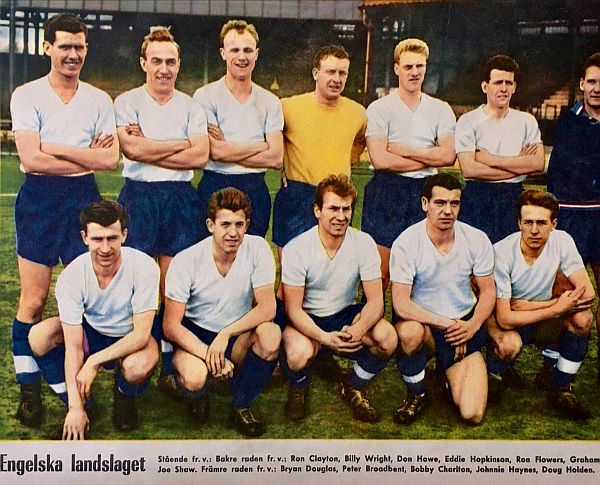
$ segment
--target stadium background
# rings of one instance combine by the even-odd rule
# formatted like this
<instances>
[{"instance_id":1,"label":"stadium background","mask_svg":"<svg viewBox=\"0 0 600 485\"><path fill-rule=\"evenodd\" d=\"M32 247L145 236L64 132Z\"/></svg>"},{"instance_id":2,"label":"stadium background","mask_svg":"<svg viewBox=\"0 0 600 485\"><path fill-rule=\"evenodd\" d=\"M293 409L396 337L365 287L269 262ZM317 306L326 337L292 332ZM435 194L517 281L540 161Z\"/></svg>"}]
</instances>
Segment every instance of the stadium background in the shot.
<instances>
[{"instance_id":1,"label":"stadium background","mask_svg":"<svg viewBox=\"0 0 600 485\"><path fill-rule=\"evenodd\" d=\"M229 18L243 18L255 24L259 33L261 53L253 79L282 97L314 89L310 72L314 53L323 43L342 43L353 57L345 94L366 105L396 85L391 52L398 41L411 35L426 40L431 50L424 90L449 102L458 116L485 101L479 88L479 67L486 58L496 53L506 53L517 59L523 68L513 106L533 113L539 121L547 154L551 151L554 126L561 111L572 104L577 95L580 68L585 58L600 48L600 1L516 0L395 1L306 0L0 0L0 117L1 121L0 174L0 440L45 439L62 421L63 409L46 387L45 391L46 421L38 431L21 427L13 416L18 399L10 351L10 325L17 305L19 287L14 246L13 210L16 193L22 180L10 130L9 100L14 87L48 73L48 61L42 54L43 24L49 15L63 11L77 12L88 22L90 47L81 78L107 91L113 97L144 82L138 60L140 43L151 25L169 25L181 47L182 64L177 87L188 94L223 75L225 69L218 53L218 31ZM372 400L386 418L375 426L355 422L341 409L336 387L318 378L313 380L310 417L304 424L291 426L285 422L282 411L287 387L279 375L256 404L259 414L268 418L269 426L265 438L472 439L572 439L595 440L600 439L600 416L594 406L599 387L595 384L597 356L595 338L576 384L581 400L593 410L594 417L584 427L567 421L547 409L544 395L532 387L524 392L509 391L502 403L489 409L484 424L474 429L461 425L441 394L436 394L436 404L428 409L422 419L407 428L395 425L390 416L406 392L392 363L372 386ZM182 403L176 403L159 393L154 385L139 401L141 427L134 433L119 436L110 426L111 374L101 373L94 391L105 410L93 433L93 439L145 439L238 438L235 432L224 426L230 396L225 386L215 385L209 423L201 429L190 427ZM96 175L102 195L115 199L123 182L119 171ZM528 348L519 359L518 368L532 381L540 365L538 353ZM370 174L366 152L352 174L360 194ZM278 188L278 174L269 172L268 181L272 197ZM544 176L527 179L528 186L544 187ZM56 305L51 291L46 315L56 314ZM360 224L361 199L353 223Z\"/></svg>"}]
</instances>

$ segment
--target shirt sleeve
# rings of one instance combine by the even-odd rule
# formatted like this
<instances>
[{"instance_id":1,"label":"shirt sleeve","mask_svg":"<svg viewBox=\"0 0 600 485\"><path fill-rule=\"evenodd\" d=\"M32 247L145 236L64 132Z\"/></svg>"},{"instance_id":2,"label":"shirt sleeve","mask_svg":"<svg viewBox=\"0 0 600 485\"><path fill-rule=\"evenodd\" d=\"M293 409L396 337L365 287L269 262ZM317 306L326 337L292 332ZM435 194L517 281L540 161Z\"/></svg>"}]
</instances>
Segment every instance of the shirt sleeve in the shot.
<instances>
[{"instance_id":1,"label":"shirt sleeve","mask_svg":"<svg viewBox=\"0 0 600 485\"><path fill-rule=\"evenodd\" d=\"M390 258L390 279L392 282L404 284L413 285L416 274L416 262L414 256L415 253L408 243L408 238L406 237L406 233L402 233L394 242L391 249Z\"/></svg>"},{"instance_id":2,"label":"shirt sleeve","mask_svg":"<svg viewBox=\"0 0 600 485\"><path fill-rule=\"evenodd\" d=\"M456 126L456 118L452 109L447 103L443 103L438 126L437 129L437 136L438 138L445 135L454 133Z\"/></svg>"},{"instance_id":3,"label":"shirt sleeve","mask_svg":"<svg viewBox=\"0 0 600 485\"><path fill-rule=\"evenodd\" d=\"M307 269L303 262L301 254L297 249L297 244L288 244L283 248L282 257L282 283L292 286L305 286L306 283Z\"/></svg>"},{"instance_id":4,"label":"shirt sleeve","mask_svg":"<svg viewBox=\"0 0 600 485\"><path fill-rule=\"evenodd\" d=\"M455 135L455 145L456 153L469 152L475 152L476 148L476 142L475 131L472 126L467 117L463 115L456 124Z\"/></svg>"},{"instance_id":5,"label":"shirt sleeve","mask_svg":"<svg viewBox=\"0 0 600 485\"><path fill-rule=\"evenodd\" d=\"M273 97L270 101L265 121L264 132L267 133L277 131L283 131L284 121L282 106L281 102L276 96L272 95Z\"/></svg>"},{"instance_id":6,"label":"shirt sleeve","mask_svg":"<svg viewBox=\"0 0 600 485\"><path fill-rule=\"evenodd\" d=\"M537 121L533 116L526 112L526 130L525 137L523 145L532 144L537 144L542 142L541 137L541 133Z\"/></svg>"},{"instance_id":7,"label":"shirt sleeve","mask_svg":"<svg viewBox=\"0 0 600 485\"><path fill-rule=\"evenodd\" d=\"M567 233L563 231L556 231L560 238L560 268L567 278L576 271L585 268L582 258L577 250L576 245L572 237Z\"/></svg>"},{"instance_id":8,"label":"shirt sleeve","mask_svg":"<svg viewBox=\"0 0 600 485\"><path fill-rule=\"evenodd\" d=\"M267 242L264 239L260 238L256 240L254 252L254 266L251 278L253 288L259 288L265 286L274 286L275 278L275 264L273 254Z\"/></svg>"},{"instance_id":9,"label":"shirt sleeve","mask_svg":"<svg viewBox=\"0 0 600 485\"><path fill-rule=\"evenodd\" d=\"M495 245L494 250L495 261L494 268L494 277L496 288L496 297L502 299L510 299L512 296L512 286L510 274L510 269L507 260L503 257L500 246Z\"/></svg>"},{"instance_id":10,"label":"shirt sleeve","mask_svg":"<svg viewBox=\"0 0 600 485\"><path fill-rule=\"evenodd\" d=\"M473 246L476 248L474 257L473 276L486 276L492 274L494 269L494 254L492 245L488 237L482 232L478 230L477 235L479 243Z\"/></svg>"},{"instance_id":11,"label":"shirt sleeve","mask_svg":"<svg viewBox=\"0 0 600 485\"><path fill-rule=\"evenodd\" d=\"M20 87L17 87L13 93L10 103L10 107L13 131L30 131L39 133L41 129L40 120L34 105L33 104L30 96Z\"/></svg>"},{"instance_id":12,"label":"shirt sleeve","mask_svg":"<svg viewBox=\"0 0 600 485\"><path fill-rule=\"evenodd\" d=\"M206 113L201 104L193 99L190 99L190 106L188 124L187 130L188 136L196 134L207 135L207 117Z\"/></svg>"},{"instance_id":13,"label":"shirt sleeve","mask_svg":"<svg viewBox=\"0 0 600 485\"><path fill-rule=\"evenodd\" d=\"M135 267L135 276L132 300L131 301L133 314L138 314L153 310L157 310L158 306L160 273L158 265L150 258L144 254L136 255L134 269Z\"/></svg>"},{"instance_id":14,"label":"shirt sleeve","mask_svg":"<svg viewBox=\"0 0 600 485\"><path fill-rule=\"evenodd\" d=\"M74 282L72 272L65 269L60 275L56 283L55 294L57 300L60 322L71 325L81 325L85 309L84 305L83 288L83 284Z\"/></svg>"},{"instance_id":15,"label":"shirt sleeve","mask_svg":"<svg viewBox=\"0 0 600 485\"><path fill-rule=\"evenodd\" d=\"M386 115L383 100L386 98L382 98L374 102L367 108L367 127L365 135L367 138L370 137L383 138L388 139L389 135L389 121L390 121Z\"/></svg>"},{"instance_id":16,"label":"shirt sleeve","mask_svg":"<svg viewBox=\"0 0 600 485\"><path fill-rule=\"evenodd\" d=\"M218 125L216 114L216 110L213 106L209 99L209 88L207 86L197 89L193 96L193 100L200 104L200 105L204 111L207 123L209 124Z\"/></svg>"},{"instance_id":17,"label":"shirt sleeve","mask_svg":"<svg viewBox=\"0 0 600 485\"><path fill-rule=\"evenodd\" d=\"M138 115L132 106L131 97L128 93L124 93L116 98L114 103L114 107L116 126L119 127L127 126L131 124L138 124Z\"/></svg>"},{"instance_id":18,"label":"shirt sleeve","mask_svg":"<svg viewBox=\"0 0 600 485\"><path fill-rule=\"evenodd\" d=\"M365 233L360 233L362 237L361 237L359 265L359 272L361 281L369 281L376 280L381 278L381 260L375 243L371 236Z\"/></svg>"},{"instance_id":19,"label":"shirt sleeve","mask_svg":"<svg viewBox=\"0 0 600 485\"><path fill-rule=\"evenodd\" d=\"M165 295L170 299L182 303L187 303L190 297L193 281L193 269L196 265L190 259L185 252L176 255L171 262L166 275L165 288Z\"/></svg>"},{"instance_id":20,"label":"shirt sleeve","mask_svg":"<svg viewBox=\"0 0 600 485\"><path fill-rule=\"evenodd\" d=\"M116 128L114 106L109 96L105 92L100 92L97 97L98 101L98 110L99 116L96 125L96 133L100 132L104 134L116 134Z\"/></svg>"}]
</instances>

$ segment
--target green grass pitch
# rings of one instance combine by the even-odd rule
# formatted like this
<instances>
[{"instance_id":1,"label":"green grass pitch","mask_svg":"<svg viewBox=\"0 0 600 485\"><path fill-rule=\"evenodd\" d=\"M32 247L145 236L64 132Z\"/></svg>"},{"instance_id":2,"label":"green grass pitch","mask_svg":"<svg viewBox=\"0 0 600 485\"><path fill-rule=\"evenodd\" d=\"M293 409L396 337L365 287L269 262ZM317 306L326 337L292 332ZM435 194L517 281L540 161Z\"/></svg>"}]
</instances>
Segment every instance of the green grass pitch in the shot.
<instances>
[{"instance_id":1,"label":"green grass pitch","mask_svg":"<svg viewBox=\"0 0 600 485\"><path fill-rule=\"evenodd\" d=\"M585 425L574 423L561 417L548 407L545 395L532 386L523 392L508 390L501 404L488 409L484 422L478 427L469 427L462 424L441 393L433 389L433 403L418 421L409 426L397 426L392 419L393 412L405 396L405 389L392 361L369 389L370 399L383 416L382 422L374 425L363 424L352 420L350 411L337 396L337 387L313 375L311 387L310 404L311 413L303 424L287 423L282 413L288 390L284 379L277 373L255 406L258 415L267 421L268 427L263 439L451 439L484 440L502 439L515 440L600 440L600 410L596 404L600 387L596 381L597 359L595 330L592 344L575 384L579 397L592 410L593 416ZM18 387L15 382L10 349L11 324L18 303L19 285L16 263L13 212L16 193L23 179L16 156L2 155L0 168L0 440L43 440L62 425L65 409L44 384L45 421L40 429L29 429L20 425L14 416L18 400ZM138 431L121 434L115 431L111 422L113 375L101 371L94 385L94 394L103 411L91 434L91 439L236 439L240 436L226 425L231 396L226 384L213 384L211 390L211 414L207 425L197 428L188 420L184 403L171 400L157 390L155 380L145 395L138 399L140 425ZM539 352L527 347L519 358L517 368L532 382L541 364ZM105 197L115 199L122 184L120 171L98 174L97 179L100 190ZM354 171L354 179L361 196L352 222L358 226L360 221L363 188L371 174L363 163ZM273 197L278 187L278 174L270 172L266 178ZM52 289L45 316L55 315L57 311ZM340 360L342 365L349 367L348 361Z\"/></svg>"}]
</instances>

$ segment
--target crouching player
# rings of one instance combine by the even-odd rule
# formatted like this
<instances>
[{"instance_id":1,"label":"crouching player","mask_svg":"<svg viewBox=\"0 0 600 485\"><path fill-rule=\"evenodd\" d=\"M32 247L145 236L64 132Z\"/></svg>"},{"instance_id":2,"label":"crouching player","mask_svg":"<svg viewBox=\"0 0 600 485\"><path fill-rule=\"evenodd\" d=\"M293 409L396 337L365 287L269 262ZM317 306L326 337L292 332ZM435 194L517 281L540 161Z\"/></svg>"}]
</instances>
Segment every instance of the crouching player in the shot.
<instances>
[{"instance_id":1,"label":"crouching player","mask_svg":"<svg viewBox=\"0 0 600 485\"><path fill-rule=\"evenodd\" d=\"M425 385L426 345L435 348L438 364L445 373L447 389L463 420L474 426L482 421L486 407L487 393L487 379L485 363L480 350L485 338L482 325L491 314L494 305L493 252L491 243L483 232L456 220L460 208L461 186L455 178L448 174L437 174L428 179L423 190L422 207L426 216L424 220L406 229L394 242L391 250L390 269L393 307L400 319L396 326L399 338L398 367L407 386L408 396L394 414L394 421L403 424L412 423L429 401ZM472 288L472 280L480 293L477 299Z\"/></svg>"},{"instance_id":2,"label":"crouching player","mask_svg":"<svg viewBox=\"0 0 600 485\"><path fill-rule=\"evenodd\" d=\"M208 389L209 377L231 379L233 402L230 418L231 424L242 434L252 437L263 435L266 426L255 418L250 407L266 386L275 368L281 337L279 327L272 322L276 309L274 291L275 269L274 258L268 243L261 237L246 234L250 220L251 206L248 196L238 189L227 187L212 194L209 200L206 224L212 236L175 255L168 271L166 281L166 306L164 324L165 335L177 346L173 361L176 373L176 380L181 392L188 400L188 409L195 422L202 423L208 418Z\"/></svg>"},{"instance_id":3,"label":"crouching player","mask_svg":"<svg viewBox=\"0 0 600 485\"><path fill-rule=\"evenodd\" d=\"M86 207L80 214L81 235L89 251L74 260L59 276L56 286L59 317L46 320L32 330L29 339L32 350L38 356L42 373L52 388L69 407L63 427L63 439L84 439L90 423L84 406L90 397L90 389L100 367L116 368L114 389L113 422L118 431L131 431L137 427L137 415L134 398L143 393L149 384L151 374L158 360L158 328L151 332L158 302L159 268L152 259L140 251L122 246L126 238L129 219L127 212L116 202L103 200Z\"/></svg>"},{"instance_id":4,"label":"crouching player","mask_svg":"<svg viewBox=\"0 0 600 485\"><path fill-rule=\"evenodd\" d=\"M392 325L382 318L384 308L379 256L373 239L365 233L349 228L351 218L357 195L351 180L347 175L331 175L320 182L316 190L314 211L318 224L292 240L284 247L282 257L282 279L285 305L289 324L283 334L285 354L282 359L283 370L290 383L289 395L284 411L289 419L298 421L306 418L310 365L322 348L332 351L355 360L354 368L340 384L340 396L350 404L355 419L367 422L377 422L381 417L367 400L365 390L370 381L384 369L397 344L397 338ZM362 286L365 303L355 303L359 282Z\"/></svg>"},{"instance_id":5,"label":"crouching player","mask_svg":"<svg viewBox=\"0 0 600 485\"><path fill-rule=\"evenodd\" d=\"M516 208L517 221L520 231L512 234L494 245L495 261L494 273L497 293L495 317L488 322L488 330L494 351L488 353L488 371L490 375L490 398L499 399L505 386L502 380L503 373L518 355L523 345L534 343L544 346L544 364L536 379L537 386L548 391L549 404L568 417L578 420L586 419L590 414L577 399L570 385L586 355L592 320L591 308L594 297L594 292L587 272L573 240L565 231L555 230L559 208L557 200L551 194L532 190L528 190L519 197ZM566 276L571 286L556 298L552 297L555 280L561 281ZM555 351L546 346L550 343L554 344Z\"/></svg>"}]
</instances>

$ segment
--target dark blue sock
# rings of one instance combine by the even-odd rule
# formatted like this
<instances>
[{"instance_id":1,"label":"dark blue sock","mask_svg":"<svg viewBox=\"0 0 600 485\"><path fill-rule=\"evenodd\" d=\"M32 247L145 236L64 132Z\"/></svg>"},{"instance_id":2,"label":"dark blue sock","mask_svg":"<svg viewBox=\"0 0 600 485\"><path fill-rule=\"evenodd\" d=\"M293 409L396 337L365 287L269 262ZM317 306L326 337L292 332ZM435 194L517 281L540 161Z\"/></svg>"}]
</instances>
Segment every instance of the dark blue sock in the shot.
<instances>
[{"instance_id":1,"label":"dark blue sock","mask_svg":"<svg viewBox=\"0 0 600 485\"><path fill-rule=\"evenodd\" d=\"M138 396L144 393L149 386L150 382L150 378L148 378L140 384L134 384L127 381L123 375L120 368L117 367L115 375L115 380L119 390L122 394L127 396L134 397Z\"/></svg>"},{"instance_id":2,"label":"dark blue sock","mask_svg":"<svg viewBox=\"0 0 600 485\"><path fill-rule=\"evenodd\" d=\"M562 389L568 387L571 382L574 378L579 368L587 353L589 336L579 336L567 331L562 333L559 339L559 348L560 356L557 363L550 388L557 389Z\"/></svg>"},{"instance_id":3,"label":"dark blue sock","mask_svg":"<svg viewBox=\"0 0 600 485\"><path fill-rule=\"evenodd\" d=\"M160 341L161 353L161 375L171 375L175 373L173 362L173 355L174 351L172 343L164 337L163 327L164 311L164 304L161 304L158 311L155 316L153 326L160 328L160 335L162 336Z\"/></svg>"},{"instance_id":4,"label":"dark blue sock","mask_svg":"<svg viewBox=\"0 0 600 485\"><path fill-rule=\"evenodd\" d=\"M313 364L309 364L306 368L296 372L289 369L286 355L283 350L280 354L279 360L281 372L288 381L293 389L300 390L305 389L308 387L310 380L310 372Z\"/></svg>"},{"instance_id":5,"label":"dark blue sock","mask_svg":"<svg viewBox=\"0 0 600 485\"><path fill-rule=\"evenodd\" d=\"M376 377L386 366L389 359L381 359L372 354L368 349L364 348L358 351L352 371L348 374L347 381L348 384L355 389L361 390L366 388L370 381Z\"/></svg>"},{"instance_id":6,"label":"dark blue sock","mask_svg":"<svg viewBox=\"0 0 600 485\"><path fill-rule=\"evenodd\" d=\"M425 347L421 347L416 353L410 356L402 355L398 353L396 360L397 367L401 374L403 379L406 384L408 392L412 395L420 395L426 393L425 372L425 368L427 359Z\"/></svg>"},{"instance_id":7,"label":"dark blue sock","mask_svg":"<svg viewBox=\"0 0 600 485\"><path fill-rule=\"evenodd\" d=\"M65 381L64 365L65 355L65 350L63 344L59 345L42 356L36 357L42 375L52 390L61 400L64 404L68 404L68 400L67 389Z\"/></svg>"},{"instance_id":8,"label":"dark blue sock","mask_svg":"<svg viewBox=\"0 0 600 485\"><path fill-rule=\"evenodd\" d=\"M510 363L502 360L497 356L493 349L493 345L488 344L486 355L486 361L488 374L498 376L500 378L509 367Z\"/></svg>"},{"instance_id":9,"label":"dark blue sock","mask_svg":"<svg viewBox=\"0 0 600 485\"><path fill-rule=\"evenodd\" d=\"M557 349L556 345L552 346L548 346L542 350L543 364L545 366L554 368L555 367L560 355Z\"/></svg>"},{"instance_id":10,"label":"dark blue sock","mask_svg":"<svg viewBox=\"0 0 600 485\"><path fill-rule=\"evenodd\" d=\"M12 325L12 347L13 359L17 383L20 385L25 384L29 384L39 382L40 378L40 369L35 359L28 340L29 332L33 328L33 324L22 323L15 318Z\"/></svg>"},{"instance_id":11,"label":"dark blue sock","mask_svg":"<svg viewBox=\"0 0 600 485\"><path fill-rule=\"evenodd\" d=\"M233 392L233 407L236 409L243 409L250 408L255 399L259 396L266 386L270 379L277 363L276 359L269 361L263 359L259 357L250 349L243 363L242 369L233 377L231 385Z\"/></svg>"}]
</instances>

